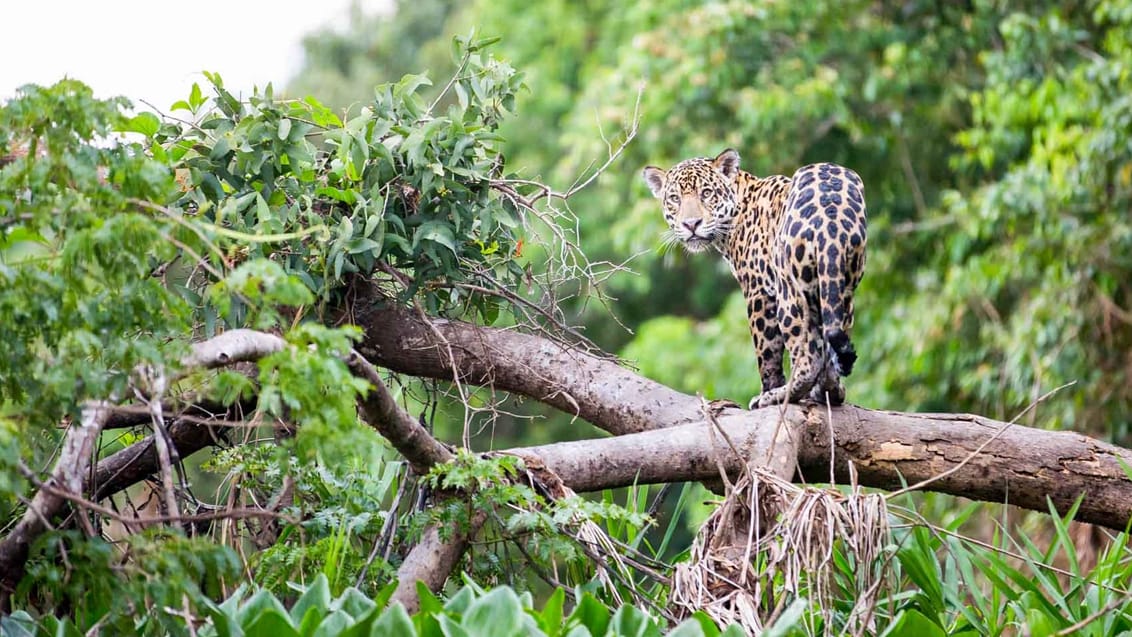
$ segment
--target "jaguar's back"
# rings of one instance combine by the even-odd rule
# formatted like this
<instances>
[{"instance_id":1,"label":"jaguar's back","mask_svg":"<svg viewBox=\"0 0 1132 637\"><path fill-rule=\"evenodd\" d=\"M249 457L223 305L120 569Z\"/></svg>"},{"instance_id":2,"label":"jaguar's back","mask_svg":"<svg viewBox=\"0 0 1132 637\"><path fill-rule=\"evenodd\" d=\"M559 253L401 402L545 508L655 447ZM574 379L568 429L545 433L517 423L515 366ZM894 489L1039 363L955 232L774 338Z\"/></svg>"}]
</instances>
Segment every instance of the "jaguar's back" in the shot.
<instances>
[{"instance_id":1,"label":"jaguar's back","mask_svg":"<svg viewBox=\"0 0 1132 637\"><path fill-rule=\"evenodd\" d=\"M739 170L739 154L729 149L714 159L698 158L682 161L667 172L655 167L646 168L643 175L654 195L661 200L666 221L673 235L692 252L714 246L727 259L744 293L750 326L758 356L763 393L751 402L761 406L810 397L839 404L845 396L838 377L849 374L857 357L848 336L853 320L852 296L862 277L865 260L866 222L862 180L851 169L827 163L809 165L796 171L793 177L775 176L761 178ZM783 351L788 347L791 354L792 373L789 386L783 374Z\"/></svg>"}]
</instances>

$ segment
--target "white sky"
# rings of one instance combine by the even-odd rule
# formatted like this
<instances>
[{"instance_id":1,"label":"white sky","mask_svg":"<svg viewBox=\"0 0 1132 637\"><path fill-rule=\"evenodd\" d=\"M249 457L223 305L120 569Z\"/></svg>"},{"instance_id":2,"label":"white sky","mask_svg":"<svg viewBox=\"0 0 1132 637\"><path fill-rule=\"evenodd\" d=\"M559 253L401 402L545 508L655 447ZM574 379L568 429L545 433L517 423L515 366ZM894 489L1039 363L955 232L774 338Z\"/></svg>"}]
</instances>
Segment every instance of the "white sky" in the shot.
<instances>
[{"instance_id":1,"label":"white sky","mask_svg":"<svg viewBox=\"0 0 1132 637\"><path fill-rule=\"evenodd\" d=\"M177 2L165 0L0 0L0 101L12 97L18 87L28 83L51 84L65 76L90 84L98 97L127 96L140 110L144 99L163 111L176 101L187 97L193 81L205 83L201 70L219 72L227 88L237 95L271 82L281 89L302 64L301 38L326 24L344 28L349 18L350 0L196 0ZM367 13L383 9L392 3L388 0L358 0Z\"/></svg>"}]
</instances>

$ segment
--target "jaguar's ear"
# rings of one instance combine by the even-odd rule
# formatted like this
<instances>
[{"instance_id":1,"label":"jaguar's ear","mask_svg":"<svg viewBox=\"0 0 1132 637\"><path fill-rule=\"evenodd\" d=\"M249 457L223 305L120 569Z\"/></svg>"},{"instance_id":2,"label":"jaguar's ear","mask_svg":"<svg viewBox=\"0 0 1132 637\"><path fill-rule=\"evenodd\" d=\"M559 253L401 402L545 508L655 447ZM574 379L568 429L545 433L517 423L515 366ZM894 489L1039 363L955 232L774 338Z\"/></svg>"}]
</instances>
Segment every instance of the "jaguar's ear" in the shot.
<instances>
[{"instance_id":1,"label":"jaguar's ear","mask_svg":"<svg viewBox=\"0 0 1132 637\"><path fill-rule=\"evenodd\" d=\"M740 157L738 153L732 149L727 149L717 156L713 162L713 166L730 181L734 180L738 174Z\"/></svg>"},{"instance_id":2,"label":"jaguar's ear","mask_svg":"<svg viewBox=\"0 0 1132 637\"><path fill-rule=\"evenodd\" d=\"M650 190L654 196L658 199L662 197L666 175L666 172L655 166L648 166L643 169L642 175Z\"/></svg>"}]
</instances>

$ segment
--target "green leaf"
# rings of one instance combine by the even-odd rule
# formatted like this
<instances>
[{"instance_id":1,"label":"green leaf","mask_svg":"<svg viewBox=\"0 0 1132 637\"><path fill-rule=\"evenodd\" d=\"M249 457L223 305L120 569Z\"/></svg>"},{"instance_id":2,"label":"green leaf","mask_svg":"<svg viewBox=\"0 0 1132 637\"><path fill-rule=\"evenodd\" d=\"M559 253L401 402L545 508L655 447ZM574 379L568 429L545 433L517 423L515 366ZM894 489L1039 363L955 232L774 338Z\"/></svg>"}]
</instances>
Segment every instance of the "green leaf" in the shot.
<instances>
[{"instance_id":1,"label":"green leaf","mask_svg":"<svg viewBox=\"0 0 1132 637\"><path fill-rule=\"evenodd\" d=\"M461 624L472 637L507 637L523 635L521 619L526 617L517 595L510 587L497 587L475 600L464 615Z\"/></svg>"},{"instance_id":2,"label":"green leaf","mask_svg":"<svg viewBox=\"0 0 1132 637\"><path fill-rule=\"evenodd\" d=\"M577 624L583 626L593 635L605 635L610 619L610 610L588 592L583 593L574 610L567 619L567 625Z\"/></svg>"},{"instance_id":3,"label":"green leaf","mask_svg":"<svg viewBox=\"0 0 1132 637\"><path fill-rule=\"evenodd\" d=\"M807 599L799 598L794 600L771 626L766 629L762 634L766 637L784 637L789 634L795 629L800 628L804 629L805 627L803 620L804 614L809 604Z\"/></svg>"},{"instance_id":4,"label":"green leaf","mask_svg":"<svg viewBox=\"0 0 1132 637\"><path fill-rule=\"evenodd\" d=\"M418 634L404 606L398 603L387 608L373 625L371 636L376 637L411 637Z\"/></svg>"},{"instance_id":5,"label":"green leaf","mask_svg":"<svg viewBox=\"0 0 1132 637\"><path fill-rule=\"evenodd\" d=\"M331 598L329 584L325 575L319 573L291 609L290 616L293 622L297 624L305 619L308 610L318 610L317 616L321 619L328 611Z\"/></svg>"},{"instance_id":6,"label":"green leaf","mask_svg":"<svg viewBox=\"0 0 1132 637\"><path fill-rule=\"evenodd\" d=\"M143 112L125 121L119 132L133 132L142 134L148 138L153 136L160 130L161 122L157 116L149 112Z\"/></svg>"},{"instance_id":7,"label":"green leaf","mask_svg":"<svg viewBox=\"0 0 1132 637\"><path fill-rule=\"evenodd\" d=\"M288 616L283 610L276 608L266 608L261 612L244 628L245 637L301 637Z\"/></svg>"},{"instance_id":8,"label":"green leaf","mask_svg":"<svg viewBox=\"0 0 1132 637\"><path fill-rule=\"evenodd\" d=\"M463 615L475 600L475 595L471 587L464 585L456 594L451 596L445 604L444 611L458 615Z\"/></svg>"},{"instance_id":9,"label":"green leaf","mask_svg":"<svg viewBox=\"0 0 1132 637\"><path fill-rule=\"evenodd\" d=\"M898 617L887 633L887 637L947 637L947 633L941 626L916 609L905 609Z\"/></svg>"},{"instance_id":10,"label":"green leaf","mask_svg":"<svg viewBox=\"0 0 1132 637\"><path fill-rule=\"evenodd\" d=\"M326 196L341 202L352 205L357 202L358 196L354 190L347 190L331 187L323 187L316 190L316 194Z\"/></svg>"},{"instance_id":11,"label":"green leaf","mask_svg":"<svg viewBox=\"0 0 1132 637\"><path fill-rule=\"evenodd\" d=\"M33 618L25 611L19 610L8 615L0 616L0 634L12 637L35 637L37 624Z\"/></svg>"},{"instance_id":12,"label":"green leaf","mask_svg":"<svg viewBox=\"0 0 1132 637\"><path fill-rule=\"evenodd\" d=\"M563 627L563 612L565 601L565 590L561 587L557 587L547 600L541 613L536 614L536 618L540 629L548 635L553 637L559 634Z\"/></svg>"},{"instance_id":13,"label":"green leaf","mask_svg":"<svg viewBox=\"0 0 1132 637\"><path fill-rule=\"evenodd\" d=\"M454 234L451 226L441 222L432 221L422 224L416 231L414 235L414 246L425 240L437 243L446 247L455 254L457 251Z\"/></svg>"},{"instance_id":14,"label":"green leaf","mask_svg":"<svg viewBox=\"0 0 1132 637\"><path fill-rule=\"evenodd\" d=\"M409 96L416 92L422 86L431 86L433 82L424 74L407 74L394 86L394 97L399 100L405 100Z\"/></svg>"},{"instance_id":15,"label":"green leaf","mask_svg":"<svg viewBox=\"0 0 1132 637\"><path fill-rule=\"evenodd\" d=\"M291 130L292 122L290 119L284 118L279 123L278 128L276 133L277 137L280 141L287 141Z\"/></svg>"},{"instance_id":16,"label":"green leaf","mask_svg":"<svg viewBox=\"0 0 1132 637\"><path fill-rule=\"evenodd\" d=\"M281 603L269 591L261 589L251 596L240 608L236 615L237 619L241 625L246 625L250 623L249 619L270 610L275 610L286 615L285 610Z\"/></svg>"},{"instance_id":17,"label":"green leaf","mask_svg":"<svg viewBox=\"0 0 1132 637\"><path fill-rule=\"evenodd\" d=\"M337 610L325 616L314 631L310 633L311 637L339 637L350 626L354 623L350 615L343 610Z\"/></svg>"},{"instance_id":18,"label":"green leaf","mask_svg":"<svg viewBox=\"0 0 1132 637\"><path fill-rule=\"evenodd\" d=\"M359 620L364 616L372 612L377 606L376 601L370 598L354 587L348 587L340 597L338 601L339 608L348 613L355 621Z\"/></svg>"},{"instance_id":19,"label":"green leaf","mask_svg":"<svg viewBox=\"0 0 1132 637\"><path fill-rule=\"evenodd\" d=\"M226 157L231 151L231 147L230 143L226 137L220 137L215 143L209 154L209 158L214 161L219 161L226 158Z\"/></svg>"},{"instance_id":20,"label":"green leaf","mask_svg":"<svg viewBox=\"0 0 1132 637\"><path fill-rule=\"evenodd\" d=\"M196 112L206 101L199 84L194 82L192 86L188 102L191 111ZM221 78L217 75L215 78L215 82L219 83ZM208 77L207 72L205 77Z\"/></svg>"},{"instance_id":21,"label":"green leaf","mask_svg":"<svg viewBox=\"0 0 1132 637\"><path fill-rule=\"evenodd\" d=\"M654 620L641 610L631 605L625 605L618 609L611 620L609 630L619 637L645 637L653 634L660 635Z\"/></svg>"},{"instance_id":22,"label":"green leaf","mask_svg":"<svg viewBox=\"0 0 1132 637\"><path fill-rule=\"evenodd\" d=\"M448 616L443 614L434 616L440 627L443 637L487 637L495 633L487 633L487 634L472 632L467 629Z\"/></svg>"}]
</instances>

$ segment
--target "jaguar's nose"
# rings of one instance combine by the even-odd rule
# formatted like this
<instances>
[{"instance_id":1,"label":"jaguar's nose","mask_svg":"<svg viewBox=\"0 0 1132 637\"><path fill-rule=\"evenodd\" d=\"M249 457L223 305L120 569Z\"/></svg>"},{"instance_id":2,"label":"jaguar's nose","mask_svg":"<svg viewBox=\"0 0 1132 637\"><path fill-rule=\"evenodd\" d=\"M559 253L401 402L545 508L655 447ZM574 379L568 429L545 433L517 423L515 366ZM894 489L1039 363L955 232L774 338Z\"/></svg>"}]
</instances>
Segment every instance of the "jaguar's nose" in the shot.
<instances>
[{"instance_id":1,"label":"jaguar's nose","mask_svg":"<svg viewBox=\"0 0 1132 637\"><path fill-rule=\"evenodd\" d=\"M702 224L702 219L698 218L690 218L682 221L682 224L690 233L695 234L696 230Z\"/></svg>"}]
</instances>

